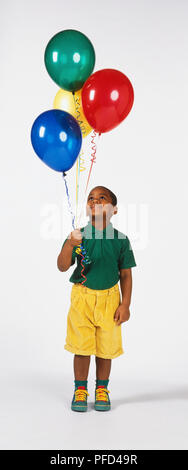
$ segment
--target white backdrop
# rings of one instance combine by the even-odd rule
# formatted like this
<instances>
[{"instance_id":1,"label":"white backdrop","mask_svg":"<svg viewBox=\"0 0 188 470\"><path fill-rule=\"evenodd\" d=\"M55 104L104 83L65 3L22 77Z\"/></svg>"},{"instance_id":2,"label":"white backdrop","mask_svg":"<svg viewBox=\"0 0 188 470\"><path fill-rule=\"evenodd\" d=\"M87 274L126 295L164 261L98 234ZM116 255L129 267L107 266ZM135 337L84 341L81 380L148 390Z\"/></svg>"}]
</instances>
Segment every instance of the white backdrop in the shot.
<instances>
[{"instance_id":1,"label":"white backdrop","mask_svg":"<svg viewBox=\"0 0 188 470\"><path fill-rule=\"evenodd\" d=\"M154 2L147 0L85 1L65 0L23 2L7 0L1 8L1 219L1 385L2 427L1 448L5 449L110 449L187 448L186 416L188 391L187 380L187 143L187 87L188 79L187 56L188 28L188 5L186 1L169 0ZM137 265L133 270L133 289L130 320L122 325L123 339L125 354L113 360L109 386L111 392L112 410L108 413L98 414L92 408L95 380L95 361L93 355L88 380L90 408L86 414L73 413L70 408L73 391L73 355L65 350L66 318L70 302L71 285L69 278L74 268L65 273L58 272L56 262L64 239L72 229L62 177L42 163L33 151L30 140L30 132L33 121L40 113L51 108L58 88L46 71L43 58L46 45L52 36L63 29L77 29L87 35L93 43L96 54L95 71L102 68L115 68L125 73L133 83L135 100L131 113L119 127L101 137L97 151L97 161L93 169L89 188L101 184L113 190L118 197L119 213L111 219L114 226L128 235L132 244ZM75 167L66 174L73 204L75 200Z\"/></svg>"}]
</instances>

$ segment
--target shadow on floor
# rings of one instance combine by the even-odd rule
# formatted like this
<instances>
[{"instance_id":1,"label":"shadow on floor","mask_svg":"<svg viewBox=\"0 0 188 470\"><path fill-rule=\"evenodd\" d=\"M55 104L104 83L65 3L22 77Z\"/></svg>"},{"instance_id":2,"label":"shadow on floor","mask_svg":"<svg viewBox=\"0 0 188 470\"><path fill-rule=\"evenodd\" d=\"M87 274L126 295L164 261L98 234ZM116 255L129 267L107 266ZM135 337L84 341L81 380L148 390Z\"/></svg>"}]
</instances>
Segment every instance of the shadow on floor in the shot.
<instances>
[{"instance_id":1,"label":"shadow on floor","mask_svg":"<svg viewBox=\"0 0 188 470\"><path fill-rule=\"evenodd\" d=\"M131 396L125 396L124 398L116 399L113 400L113 408L115 408L121 405L125 404L138 403L153 402L157 401L182 400L188 400L188 389L185 385L185 388L176 389L172 389L156 392L141 393L135 394Z\"/></svg>"}]
</instances>

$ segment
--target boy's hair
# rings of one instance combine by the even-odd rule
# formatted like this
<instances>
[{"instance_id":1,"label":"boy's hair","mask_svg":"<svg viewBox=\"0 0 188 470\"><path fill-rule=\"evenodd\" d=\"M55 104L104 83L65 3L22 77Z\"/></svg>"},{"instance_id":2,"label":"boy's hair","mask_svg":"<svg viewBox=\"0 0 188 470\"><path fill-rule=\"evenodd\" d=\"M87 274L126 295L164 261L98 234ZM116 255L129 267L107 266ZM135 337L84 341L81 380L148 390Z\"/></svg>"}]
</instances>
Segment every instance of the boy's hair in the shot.
<instances>
[{"instance_id":1,"label":"boy's hair","mask_svg":"<svg viewBox=\"0 0 188 470\"><path fill-rule=\"evenodd\" d=\"M117 205L117 198L115 194L108 188L103 186L97 186L94 188L92 189L98 188L102 188L108 191L110 195L112 201L112 205L115 206Z\"/></svg>"}]
</instances>

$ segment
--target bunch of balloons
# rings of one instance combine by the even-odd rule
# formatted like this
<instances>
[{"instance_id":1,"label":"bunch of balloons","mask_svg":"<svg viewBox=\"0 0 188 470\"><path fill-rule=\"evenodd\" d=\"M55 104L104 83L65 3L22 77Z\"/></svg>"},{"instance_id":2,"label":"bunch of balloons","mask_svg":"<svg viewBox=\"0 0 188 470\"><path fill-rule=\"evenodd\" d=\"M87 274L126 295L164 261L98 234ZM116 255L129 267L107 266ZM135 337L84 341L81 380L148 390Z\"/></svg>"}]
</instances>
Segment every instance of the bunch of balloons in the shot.
<instances>
[{"instance_id":1,"label":"bunch of balloons","mask_svg":"<svg viewBox=\"0 0 188 470\"><path fill-rule=\"evenodd\" d=\"M45 50L44 58L46 69L50 76L60 88L55 97L53 108L39 115L33 124L31 132L31 142L36 153L43 162L56 171L63 172L70 169L74 164L79 154L82 143L82 138L87 136L93 129L100 134L111 130L117 126L129 113L133 104L134 94L131 82L122 72L114 69L103 69L92 74L95 63L95 53L93 45L86 35L78 31L71 29L62 31L54 35L48 43Z\"/></svg>"}]
</instances>

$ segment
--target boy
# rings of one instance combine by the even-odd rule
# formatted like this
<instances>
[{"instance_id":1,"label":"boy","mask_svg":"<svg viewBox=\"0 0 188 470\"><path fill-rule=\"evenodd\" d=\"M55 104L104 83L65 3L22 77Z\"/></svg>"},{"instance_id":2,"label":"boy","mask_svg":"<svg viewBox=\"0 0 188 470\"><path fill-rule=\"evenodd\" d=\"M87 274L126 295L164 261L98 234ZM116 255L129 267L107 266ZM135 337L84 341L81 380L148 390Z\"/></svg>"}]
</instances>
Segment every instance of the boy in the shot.
<instances>
[{"instance_id":1,"label":"boy","mask_svg":"<svg viewBox=\"0 0 188 470\"><path fill-rule=\"evenodd\" d=\"M77 258L77 266L69 280L73 284L71 294L71 303L67 318L67 336L64 348L74 354L74 360L75 390L71 405L71 409L75 411L87 411L87 381L91 354L95 354L96 367L95 410L106 411L111 408L108 385L112 359L124 353L122 346L121 324L129 319L130 315L129 309L132 289L132 277L131 268L136 266L134 255L128 237L114 228L110 220L113 215L117 213L117 198L113 192L104 186L97 186L91 190L87 199L86 213L89 217L89 221L86 227L72 231L64 242L57 261L59 271L67 271ZM75 251L80 243L85 247L87 259L87 264L81 265L82 256ZM120 299L118 280L120 280L122 299Z\"/></svg>"}]
</instances>

